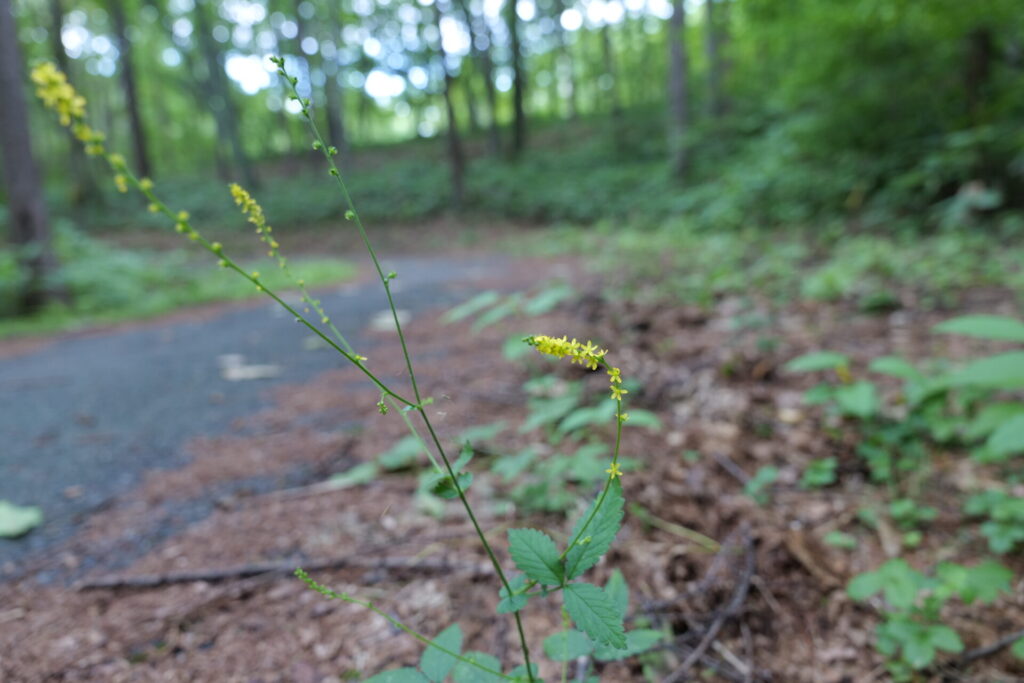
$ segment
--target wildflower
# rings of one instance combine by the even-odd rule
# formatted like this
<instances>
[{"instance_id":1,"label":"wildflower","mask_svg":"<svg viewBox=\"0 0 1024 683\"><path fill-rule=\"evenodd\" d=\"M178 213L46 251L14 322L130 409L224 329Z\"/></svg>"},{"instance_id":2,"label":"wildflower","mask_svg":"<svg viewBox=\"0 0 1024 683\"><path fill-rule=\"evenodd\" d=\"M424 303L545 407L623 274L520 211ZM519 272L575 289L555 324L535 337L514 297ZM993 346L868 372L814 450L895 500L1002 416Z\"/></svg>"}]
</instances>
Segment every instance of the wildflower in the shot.
<instances>
[{"instance_id":1,"label":"wildflower","mask_svg":"<svg viewBox=\"0 0 1024 683\"><path fill-rule=\"evenodd\" d=\"M607 373L610 377L610 382L615 383L622 383L621 370L617 367L611 367Z\"/></svg>"},{"instance_id":2,"label":"wildflower","mask_svg":"<svg viewBox=\"0 0 1024 683\"><path fill-rule=\"evenodd\" d=\"M148 206L148 211L152 213L159 213L161 209L159 205L155 203L150 203Z\"/></svg>"},{"instance_id":3,"label":"wildflower","mask_svg":"<svg viewBox=\"0 0 1024 683\"><path fill-rule=\"evenodd\" d=\"M571 362L580 364L590 369L596 369L607 352L594 345L589 341L582 345L576 338L569 341L567 337L555 338L545 335L537 335L525 338L525 342L536 348L539 352L559 358L563 358L567 356L572 356Z\"/></svg>"},{"instance_id":4,"label":"wildflower","mask_svg":"<svg viewBox=\"0 0 1024 683\"><path fill-rule=\"evenodd\" d=\"M379 412L382 415L387 415L389 408L385 402L383 398L376 403Z\"/></svg>"},{"instance_id":5,"label":"wildflower","mask_svg":"<svg viewBox=\"0 0 1024 683\"><path fill-rule=\"evenodd\" d=\"M613 400L620 401L623 395L629 393L628 391L617 386L614 384L610 386L611 394L610 398Z\"/></svg>"},{"instance_id":6,"label":"wildflower","mask_svg":"<svg viewBox=\"0 0 1024 683\"><path fill-rule=\"evenodd\" d=\"M618 417L618 419L620 423L624 423L628 421L629 417L629 413L620 413Z\"/></svg>"},{"instance_id":7,"label":"wildflower","mask_svg":"<svg viewBox=\"0 0 1024 683\"><path fill-rule=\"evenodd\" d=\"M73 121L77 122L85 116L86 99L78 94L67 80L66 76L52 62L44 62L32 69L31 80L38 86L36 92L46 107L56 112L61 124L66 127L70 127Z\"/></svg>"},{"instance_id":8,"label":"wildflower","mask_svg":"<svg viewBox=\"0 0 1024 683\"><path fill-rule=\"evenodd\" d=\"M148 178L144 177L139 181L139 185L140 189L144 192L149 192L153 189L154 185L152 180Z\"/></svg>"},{"instance_id":9,"label":"wildflower","mask_svg":"<svg viewBox=\"0 0 1024 683\"><path fill-rule=\"evenodd\" d=\"M611 479L621 478L622 472L620 468L618 463L612 462L609 468L604 471L609 475Z\"/></svg>"},{"instance_id":10,"label":"wildflower","mask_svg":"<svg viewBox=\"0 0 1024 683\"><path fill-rule=\"evenodd\" d=\"M114 175L114 182L119 192L123 193L127 193L128 189L126 177L122 174L119 173Z\"/></svg>"}]
</instances>

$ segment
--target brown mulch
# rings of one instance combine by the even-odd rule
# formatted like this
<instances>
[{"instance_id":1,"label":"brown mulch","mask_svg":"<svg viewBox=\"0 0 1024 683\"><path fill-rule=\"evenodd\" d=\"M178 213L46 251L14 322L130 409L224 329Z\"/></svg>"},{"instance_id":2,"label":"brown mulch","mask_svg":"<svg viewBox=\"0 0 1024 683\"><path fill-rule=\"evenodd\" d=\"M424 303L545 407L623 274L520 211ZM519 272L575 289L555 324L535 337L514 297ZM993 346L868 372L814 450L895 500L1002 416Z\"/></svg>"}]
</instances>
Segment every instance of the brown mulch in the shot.
<instances>
[{"instance_id":1,"label":"brown mulch","mask_svg":"<svg viewBox=\"0 0 1024 683\"><path fill-rule=\"evenodd\" d=\"M860 371L877 354L969 356L982 345L928 334L941 315L909 310L882 317L860 316L840 306L795 306L775 318L770 330L735 330L740 301L723 301L713 310L647 307L592 295L539 319L506 322L473 334L469 324L444 325L428 314L407 325L422 387L435 401L429 410L442 438L449 441L464 428L501 419L515 426L525 415L525 364L505 361L500 349L508 334L527 330L602 340L626 376L642 381L630 405L656 411L665 426L659 431L627 429L622 452L643 461L643 469L625 476L626 500L647 510L627 513L625 529L591 580L603 583L612 568L621 568L630 584L634 621L673 629L675 641L644 660L603 665L602 681L646 681L645 672L687 680L831 682L887 679L872 644L875 614L844 596L849 577L886 560L886 534L856 526L856 511L876 498L841 424L823 431L820 415L800 403L810 379L787 376L779 368L803 351L824 348L848 352ZM377 414L378 393L352 368L278 391L273 409L251 419L268 435L215 437L190 443L193 462L181 470L151 473L132 495L91 518L74 540L45 559L72 571L97 548L114 554L138 537L154 510L187 506L219 483L304 466L312 473L309 487L225 497L211 514L163 541L114 574L162 585L79 590L80 583L111 575L110 569L87 571L71 587L40 587L31 577L0 586L0 681L334 681L364 678L385 668L416 664L422 647L374 614L315 594L285 572L244 573L244 567L325 565L313 573L317 581L372 601L428 636L458 620L466 636L464 647L493 653L506 662L519 663L518 642L510 619L493 614L498 594L478 542L458 503L449 502L438 520L417 509L415 473L387 474L366 485L339 490L317 485L329 475L373 458L407 433L399 416ZM927 565L935 555L966 562L986 553L982 543L959 536L951 493L984 474L950 454L938 454L927 502L940 508L940 516L909 560ZM994 606L950 609L948 616L972 649L1024 625L1024 592L1020 588ZM479 456L470 497L487 534L502 548L506 529L525 523L501 504L502 483L486 474L487 456ZM950 680L1024 680L1024 669L1004 652L982 659ZM534 653L561 622L556 600L533 600L523 617ZM796 484L806 463L826 455L840 458L841 484L819 492L801 491ZM773 504L761 508L743 493L743 480L768 463L781 469ZM403 364L394 335L378 332L379 343L366 353L383 376L400 376ZM856 534L860 545L855 553L826 546L821 537L834 528ZM492 445L496 452L512 452L538 439L510 428ZM185 572L225 572L235 567L239 576L180 582L173 578ZM572 522L552 514L530 522L557 535ZM681 526L720 541L718 554L692 542ZM559 376L584 380L600 396L605 382L561 366ZM992 310L992 293L982 293L967 307ZM332 426L354 420L363 426L354 432ZM546 680L556 680L560 669L544 665ZM1022 576L1022 562L1003 558Z\"/></svg>"}]
</instances>

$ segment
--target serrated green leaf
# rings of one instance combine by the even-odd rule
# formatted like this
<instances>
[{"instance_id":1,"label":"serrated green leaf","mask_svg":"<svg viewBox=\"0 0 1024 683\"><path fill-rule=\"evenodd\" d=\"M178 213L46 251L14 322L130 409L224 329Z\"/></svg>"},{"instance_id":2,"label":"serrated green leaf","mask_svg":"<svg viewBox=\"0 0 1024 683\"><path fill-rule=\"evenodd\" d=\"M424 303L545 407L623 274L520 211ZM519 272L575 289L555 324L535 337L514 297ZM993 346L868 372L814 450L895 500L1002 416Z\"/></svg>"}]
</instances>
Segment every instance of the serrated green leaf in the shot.
<instances>
[{"instance_id":1,"label":"serrated green leaf","mask_svg":"<svg viewBox=\"0 0 1024 683\"><path fill-rule=\"evenodd\" d=\"M453 679L457 683L500 683L504 680L501 676L494 674L460 660L452 672ZM486 653L471 651L463 656L495 672L501 672L501 665L498 659Z\"/></svg>"},{"instance_id":2,"label":"serrated green leaf","mask_svg":"<svg viewBox=\"0 0 1024 683\"><path fill-rule=\"evenodd\" d=\"M595 651L594 658L599 661L617 661L646 651L663 640L665 636L664 632L648 629L637 629L626 633L626 649L617 649L606 646L598 646Z\"/></svg>"},{"instance_id":3,"label":"serrated green leaf","mask_svg":"<svg viewBox=\"0 0 1024 683\"><path fill-rule=\"evenodd\" d=\"M829 351L823 351L805 354L794 359L785 364L784 369L790 372L812 372L826 370L834 370L840 367L845 367L849 365L849 357L843 354Z\"/></svg>"},{"instance_id":4,"label":"serrated green leaf","mask_svg":"<svg viewBox=\"0 0 1024 683\"><path fill-rule=\"evenodd\" d=\"M430 683L429 679L416 669L408 668L395 669L382 672L366 680L364 683Z\"/></svg>"},{"instance_id":5,"label":"serrated green leaf","mask_svg":"<svg viewBox=\"0 0 1024 683\"><path fill-rule=\"evenodd\" d=\"M627 584L621 571L618 568L614 569L605 585L604 589L609 598L615 606L621 616L624 618L628 610L629 598L629 589Z\"/></svg>"},{"instance_id":6,"label":"serrated green leaf","mask_svg":"<svg viewBox=\"0 0 1024 683\"><path fill-rule=\"evenodd\" d=\"M435 683L439 683L445 679L458 662L456 658L434 647L427 646L421 656L420 667L428 679ZM463 635L459 624L453 624L439 634L433 641L438 645L452 652L461 654Z\"/></svg>"},{"instance_id":7,"label":"serrated green leaf","mask_svg":"<svg viewBox=\"0 0 1024 683\"><path fill-rule=\"evenodd\" d=\"M556 633L545 639L543 645L546 655L552 660L558 662L571 661L579 657L590 654L594 649L594 645L586 634L572 629Z\"/></svg>"},{"instance_id":8,"label":"serrated green leaf","mask_svg":"<svg viewBox=\"0 0 1024 683\"><path fill-rule=\"evenodd\" d=\"M840 386L836 389L834 395L837 404L844 415L850 415L864 419L871 417L877 413L880 405L875 385L866 381L860 381L852 384Z\"/></svg>"},{"instance_id":9,"label":"serrated green leaf","mask_svg":"<svg viewBox=\"0 0 1024 683\"><path fill-rule=\"evenodd\" d=\"M1024 386L1024 351L1014 351L995 355L973 361L949 376L948 383L955 386L979 386L983 387L1012 389Z\"/></svg>"},{"instance_id":10,"label":"serrated green leaf","mask_svg":"<svg viewBox=\"0 0 1024 683\"><path fill-rule=\"evenodd\" d=\"M937 325L932 329L937 332L961 335L991 340L1024 342L1024 322L1008 317L991 315L969 315L951 319Z\"/></svg>"},{"instance_id":11,"label":"serrated green leaf","mask_svg":"<svg viewBox=\"0 0 1024 683\"><path fill-rule=\"evenodd\" d=\"M41 508L33 506L19 506L0 499L0 538L17 538L27 533L42 523L43 519L43 513Z\"/></svg>"},{"instance_id":12,"label":"serrated green leaf","mask_svg":"<svg viewBox=\"0 0 1024 683\"><path fill-rule=\"evenodd\" d=\"M510 547L510 553L515 564L527 577L545 585L560 585L563 579L564 571L556 544L549 536L539 530L531 529L513 529L508 532Z\"/></svg>"},{"instance_id":13,"label":"serrated green leaf","mask_svg":"<svg viewBox=\"0 0 1024 683\"><path fill-rule=\"evenodd\" d=\"M332 475L328 481L333 488L342 489L364 484L375 480L379 474L379 469L375 462L366 462L355 466L344 472Z\"/></svg>"},{"instance_id":14,"label":"serrated green leaf","mask_svg":"<svg viewBox=\"0 0 1024 683\"><path fill-rule=\"evenodd\" d=\"M996 455L1004 456L1024 452L1024 415L1017 415L1000 424L991 434L985 445Z\"/></svg>"},{"instance_id":15,"label":"serrated green leaf","mask_svg":"<svg viewBox=\"0 0 1024 683\"><path fill-rule=\"evenodd\" d=\"M565 558L565 575L570 580L579 576L588 569L594 566L610 547L620 527L623 516L623 500L620 483L616 480L611 483L604 501L591 520L591 514L600 500L600 496L596 499L575 524L570 536L571 540L578 539L568 551Z\"/></svg>"},{"instance_id":16,"label":"serrated green leaf","mask_svg":"<svg viewBox=\"0 0 1024 683\"><path fill-rule=\"evenodd\" d=\"M496 610L500 614L512 613L524 608L528 601L528 596L521 594L510 597L506 589L502 587L499 592L500 600ZM528 581L527 577L523 574L517 574L508 578L509 585L512 590L513 594L525 587Z\"/></svg>"},{"instance_id":17,"label":"serrated green leaf","mask_svg":"<svg viewBox=\"0 0 1024 683\"><path fill-rule=\"evenodd\" d=\"M442 321L446 323L452 323L466 318L494 304L500 300L501 296L496 290L487 290L478 294L467 301L452 308L443 315Z\"/></svg>"},{"instance_id":18,"label":"serrated green leaf","mask_svg":"<svg viewBox=\"0 0 1024 683\"><path fill-rule=\"evenodd\" d=\"M871 371L876 373L895 377L907 380L918 379L922 377L922 373L907 361L901 358L893 356L887 356L874 359L867 368Z\"/></svg>"},{"instance_id":19,"label":"serrated green leaf","mask_svg":"<svg viewBox=\"0 0 1024 683\"><path fill-rule=\"evenodd\" d=\"M596 642L620 649L625 649L626 643L623 621L615 606L602 589L591 584L583 583L573 583L563 588L563 596L566 609L576 625Z\"/></svg>"}]
</instances>

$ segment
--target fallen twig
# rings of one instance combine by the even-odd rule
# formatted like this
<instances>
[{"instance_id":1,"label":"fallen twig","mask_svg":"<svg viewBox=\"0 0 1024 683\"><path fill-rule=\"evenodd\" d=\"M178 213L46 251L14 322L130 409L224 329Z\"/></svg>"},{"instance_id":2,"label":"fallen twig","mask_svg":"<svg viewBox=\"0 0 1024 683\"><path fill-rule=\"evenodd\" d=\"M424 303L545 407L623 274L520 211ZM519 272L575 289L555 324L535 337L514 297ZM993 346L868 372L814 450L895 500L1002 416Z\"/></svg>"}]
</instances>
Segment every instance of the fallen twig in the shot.
<instances>
[{"instance_id":1,"label":"fallen twig","mask_svg":"<svg viewBox=\"0 0 1024 683\"><path fill-rule=\"evenodd\" d=\"M1000 638L992 643L968 651L963 654L955 661L955 665L960 666L966 666L972 662L990 655L994 654L1024 637L1024 628Z\"/></svg>"},{"instance_id":2,"label":"fallen twig","mask_svg":"<svg viewBox=\"0 0 1024 683\"><path fill-rule=\"evenodd\" d=\"M299 559L248 564L214 569L204 569L133 576L109 575L79 582L76 586L77 590L129 588L152 588L166 585L199 581L212 582L244 578L273 573L291 573L298 565L309 571L327 569L358 568L364 569L468 573L474 578L488 576L494 572L489 565L454 564L446 560L438 560L403 558L392 558L370 559L351 555L342 557L303 561Z\"/></svg>"},{"instance_id":3,"label":"fallen twig","mask_svg":"<svg viewBox=\"0 0 1024 683\"><path fill-rule=\"evenodd\" d=\"M716 637L726 620L738 612L742 606L748 593L750 584L755 568L755 558L753 542L745 528L743 534L744 538L745 556L744 567L738 576L732 598L726 608L720 612L708 628L697 646L677 668L664 679L663 683L674 683L681 680L694 665L700 660Z\"/></svg>"}]
</instances>

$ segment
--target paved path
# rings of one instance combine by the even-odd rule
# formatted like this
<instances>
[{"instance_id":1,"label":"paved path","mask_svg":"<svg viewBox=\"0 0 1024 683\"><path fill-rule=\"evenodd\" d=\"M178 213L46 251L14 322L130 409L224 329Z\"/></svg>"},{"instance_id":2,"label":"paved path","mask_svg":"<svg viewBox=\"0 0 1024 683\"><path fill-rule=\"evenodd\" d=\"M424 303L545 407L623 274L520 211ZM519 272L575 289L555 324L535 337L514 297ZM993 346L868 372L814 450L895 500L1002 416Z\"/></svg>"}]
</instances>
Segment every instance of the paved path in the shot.
<instances>
[{"instance_id":1,"label":"paved path","mask_svg":"<svg viewBox=\"0 0 1024 683\"><path fill-rule=\"evenodd\" d=\"M136 485L148 469L180 467L188 457L181 446L195 437L227 433L234 419L251 415L270 405L269 386L299 382L346 362L331 350L320 348L311 351L304 343L310 335L272 302L264 305L234 308L203 319L159 321L121 331L62 339L31 354L0 360L0 499L44 508L46 523L20 540L0 540L0 567L69 536L89 512ZM449 258L418 257L385 259L384 268L397 270L396 296L399 307L415 317L417 313L452 304L473 294L473 279L492 276L512 266L507 259L489 256ZM352 331L363 330L372 317L386 310L386 301L378 281L323 292L324 307L358 350L367 348ZM280 365L281 374L273 379L230 382L223 378L217 359L224 354L242 354L246 363ZM64 494L71 486L82 492L77 498Z\"/></svg>"}]
</instances>

